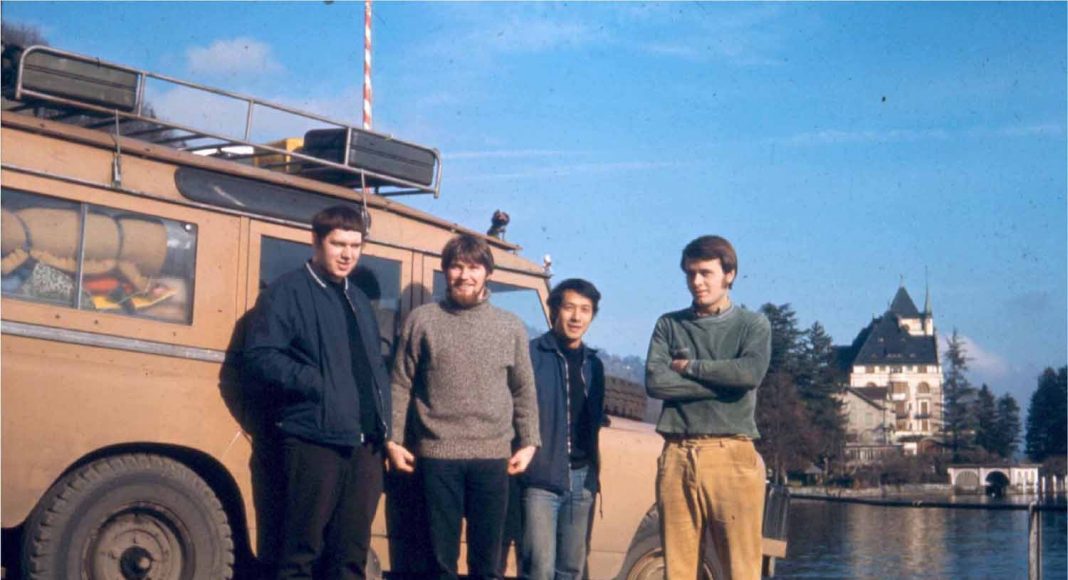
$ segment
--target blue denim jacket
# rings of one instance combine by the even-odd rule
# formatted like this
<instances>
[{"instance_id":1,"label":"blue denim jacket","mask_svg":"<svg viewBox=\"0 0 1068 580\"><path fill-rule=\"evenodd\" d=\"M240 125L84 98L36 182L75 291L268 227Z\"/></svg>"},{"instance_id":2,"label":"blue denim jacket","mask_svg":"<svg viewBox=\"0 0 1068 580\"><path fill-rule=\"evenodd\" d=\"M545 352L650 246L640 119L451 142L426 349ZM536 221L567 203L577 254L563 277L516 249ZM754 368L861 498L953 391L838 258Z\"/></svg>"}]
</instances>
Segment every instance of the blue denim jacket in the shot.
<instances>
[{"instance_id":1,"label":"blue denim jacket","mask_svg":"<svg viewBox=\"0 0 1068 580\"><path fill-rule=\"evenodd\" d=\"M530 354L536 385L540 428L542 443L521 479L523 485L545 489L560 493L567 491L570 487L570 463L568 441L570 437L566 363L553 335L550 331L530 341ZM600 463L598 434L604 418L604 406L605 388L603 364L596 355L596 350L587 346L582 372L587 392L587 404L591 410L591 439L595 453L591 460L591 466L597 473Z\"/></svg>"}]
</instances>

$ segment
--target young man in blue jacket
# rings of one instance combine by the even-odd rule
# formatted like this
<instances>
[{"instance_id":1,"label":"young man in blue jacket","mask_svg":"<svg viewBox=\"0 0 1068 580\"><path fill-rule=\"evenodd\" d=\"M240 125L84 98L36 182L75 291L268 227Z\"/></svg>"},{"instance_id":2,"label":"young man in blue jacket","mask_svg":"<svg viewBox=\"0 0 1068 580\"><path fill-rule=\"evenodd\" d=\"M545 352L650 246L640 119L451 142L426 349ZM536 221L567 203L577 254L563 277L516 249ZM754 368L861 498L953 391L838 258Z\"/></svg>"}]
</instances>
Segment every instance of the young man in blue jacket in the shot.
<instances>
[{"instance_id":1,"label":"young man in blue jacket","mask_svg":"<svg viewBox=\"0 0 1068 580\"><path fill-rule=\"evenodd\" d=\"M278 578L363 578L370 542L370 529L383 488L383 442L389 438L391 413L388 375L379 348L379 329L369 300L348 278L357 265L367 229L362 214L347 206L333 206L313 216L313 257L303 266L278 278L262 293L249 321L244 348L246 371L259 383L273 389L281 404L276 424L281 433L284 498L281 551L278 558Z\"/></svg>"},{"instance_id":2,"label":"young man in blue jacket","mask_svg":"<svg viewBox=\"0 0 1068 580\"><path fill-rule=\"evenodd\" d=\"M548 301L553 329L530 342L530 354L535 377L542 444L522 478L522 499L524 530L520 549L521 578L539 580L566 580L582 578L586 561L587 541L599 471L598 435L604 416L604 370L595 350L585 345L582 339L598 310L600 294L592 283L581 279L567 279L552 289Z\"/></svg>"}]
</instances>

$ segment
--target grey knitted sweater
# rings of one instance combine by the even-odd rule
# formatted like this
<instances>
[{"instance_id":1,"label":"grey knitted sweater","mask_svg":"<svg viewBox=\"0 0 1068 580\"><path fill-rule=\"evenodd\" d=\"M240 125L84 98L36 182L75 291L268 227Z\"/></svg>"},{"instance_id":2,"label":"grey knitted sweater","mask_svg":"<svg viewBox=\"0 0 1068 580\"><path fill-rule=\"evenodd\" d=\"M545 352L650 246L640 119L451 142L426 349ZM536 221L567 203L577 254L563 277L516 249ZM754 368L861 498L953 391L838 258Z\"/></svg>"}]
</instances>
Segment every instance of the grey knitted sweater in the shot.
<instances>
[{"instance_id":1,"label":"grey knitted sweater","mask_svg":"<svg viewBox=\"0 0 1068 580\"><path fill-rule=\"evenodd\" d=\"M516 316L485 301L471 308L460 308L447 301L424 305L412 311L404 326L392 374L393 414L393 437L417 456L441 459L505 459L511 455L513 438L518 435L519 446L540 446L536 395L525 327Z\"/></svg>"}]
</instances>

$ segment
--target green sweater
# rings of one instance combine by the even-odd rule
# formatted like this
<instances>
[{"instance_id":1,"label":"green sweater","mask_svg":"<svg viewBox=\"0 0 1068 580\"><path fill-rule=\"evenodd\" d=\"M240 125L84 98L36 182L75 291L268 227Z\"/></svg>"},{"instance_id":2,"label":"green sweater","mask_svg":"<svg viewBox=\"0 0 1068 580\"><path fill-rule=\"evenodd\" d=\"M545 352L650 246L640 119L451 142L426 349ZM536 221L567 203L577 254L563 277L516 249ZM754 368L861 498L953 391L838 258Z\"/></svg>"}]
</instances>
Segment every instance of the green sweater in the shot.
<instances>
[{"instance_id":1,"label":"green sweater","mask_svg":"<svg viewBox=\"0 0 1068 580\"><path fill-rule=\"evenodd\" d=\"M526 331L518 317L485 301L471 308L459 308L446 301L420 306L411 312L403 328L392 376L393 413L393 438L411 450L416 456L443 459L505 459L511 455L513 439L518 439L519 447L540 446L536 394Z\"/></svg>"},{"instance_id":2,"label":"green sweater","mask_svg":"<svg viewBox=\"0 0 1068 580\"><path fill-rule=\"evenodd\" d=\"M770 360L770 325L766 317L732 305L725 313L698 318L692 308L665 314L657 321L649 347L646 372L646 386L649 396L665 401L656 429L663 434L688 435L743 435L755 439L760 436L755 423L756 388L765 376ZM692 361L681 375L670 368L673 353Z\"/></svg>"}]
</instances>

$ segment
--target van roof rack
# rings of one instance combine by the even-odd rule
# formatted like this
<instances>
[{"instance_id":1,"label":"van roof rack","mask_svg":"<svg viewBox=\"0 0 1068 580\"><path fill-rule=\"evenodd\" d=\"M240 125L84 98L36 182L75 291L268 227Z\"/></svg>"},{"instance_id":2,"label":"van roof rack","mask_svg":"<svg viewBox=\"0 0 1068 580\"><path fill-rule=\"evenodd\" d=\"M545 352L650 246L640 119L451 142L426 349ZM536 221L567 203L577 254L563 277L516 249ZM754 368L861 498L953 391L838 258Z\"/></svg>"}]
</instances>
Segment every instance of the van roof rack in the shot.
<instances>
[{"instance_id":1,"label":"van roof rack","mask_svg":"<svg viewBox=\"0 0 1068 580\"><path fill-rule=\"evenodd\" d=\"M6 110L109 132L199 154L213 156L351 187L370 188L380 195L440 194L441 162L439 151L298 109L252 97L40 45L25 47L3 44L3 92ZM218 98L244 109L244 121L240 136L228 135L218 128L202 129L158 117L144 97L149 80L191 91L194 98ZM262 110L281 115L287 125L307 128L304 139L278 138L268 143L253 143L254 123Z\"/></svg>"}]
</instances>

